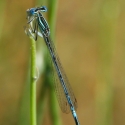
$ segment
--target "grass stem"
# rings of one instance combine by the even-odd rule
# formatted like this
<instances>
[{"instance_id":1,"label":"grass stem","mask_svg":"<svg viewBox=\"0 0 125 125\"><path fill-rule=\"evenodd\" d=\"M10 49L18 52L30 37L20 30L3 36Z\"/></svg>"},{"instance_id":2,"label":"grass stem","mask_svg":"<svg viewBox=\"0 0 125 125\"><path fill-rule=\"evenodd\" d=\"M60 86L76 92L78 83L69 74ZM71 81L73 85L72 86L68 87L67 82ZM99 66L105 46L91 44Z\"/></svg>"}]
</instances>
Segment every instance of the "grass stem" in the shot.
<instances>
[{"instance_id":1,"label":"grass stem","mask_svg":"<svg viewBox=\"0 0 125 125\"><path fill-rule=\"evenodd\" d=\"M36 125L36 79L37 81L36 74L36 43L32 37L31 40L31 65L30 80L31 78L30 87L30 117L31 125Z\"/></svg>"}]
</instances>

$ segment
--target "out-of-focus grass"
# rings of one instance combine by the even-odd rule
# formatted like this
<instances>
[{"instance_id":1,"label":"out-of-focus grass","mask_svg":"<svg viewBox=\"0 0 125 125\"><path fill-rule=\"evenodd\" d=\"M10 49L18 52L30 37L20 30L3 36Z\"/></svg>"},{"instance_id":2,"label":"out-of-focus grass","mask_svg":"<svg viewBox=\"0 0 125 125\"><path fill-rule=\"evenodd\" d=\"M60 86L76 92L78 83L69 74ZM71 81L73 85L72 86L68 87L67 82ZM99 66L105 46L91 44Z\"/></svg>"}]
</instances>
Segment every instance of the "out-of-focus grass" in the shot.
<instances>
[{"instance_id":1,"label":"out-of-focus grass","mask_svg":"<svg viewBox=\"0 0 125 125\"><path fill-rule=\"evenodd\" d=\"M3 27L4 20L4 14L6 2L6 0L1 0L0 3L0 16L3 17L2 19L1 17L0 24L0 38L1 38Z\"/></svg>"},{"instance_id":2,"label":"out-of-focus grass","mask_svg":"<svg viewBox=\"0 0 125 125\"><path fill-rule=\"evenodd\" d=\"M112 125L113 123L113 115L114 89L113 69L113 59L116 41L116 28L118 20L119 14L119 5L117 1L107 0L101 3L100 14L99 26L100 34L100 39L98 45L99 45L98 58L98 81L96 87L97 87L96 92L96 105L97 121L97 125Z\"/></svg>"}]
</instances>

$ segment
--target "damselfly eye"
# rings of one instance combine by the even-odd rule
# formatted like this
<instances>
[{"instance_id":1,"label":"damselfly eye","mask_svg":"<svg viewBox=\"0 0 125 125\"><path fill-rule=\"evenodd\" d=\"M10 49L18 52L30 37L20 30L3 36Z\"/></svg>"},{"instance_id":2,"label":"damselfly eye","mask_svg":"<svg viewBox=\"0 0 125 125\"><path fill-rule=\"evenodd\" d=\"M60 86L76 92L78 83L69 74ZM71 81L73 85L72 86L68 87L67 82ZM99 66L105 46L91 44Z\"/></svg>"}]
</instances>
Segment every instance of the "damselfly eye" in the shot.
<instances>
[{"instance_id":1,"label":"damselfly eye","mask_svg":"<svg viewBox=\"0 0 125 125\"><path fill-rule=\"evenodd\" d=\"M33 8L27 10L27 15L30 16L31 16L35 14L35 9Z\"/></svg>"}]
</instances>

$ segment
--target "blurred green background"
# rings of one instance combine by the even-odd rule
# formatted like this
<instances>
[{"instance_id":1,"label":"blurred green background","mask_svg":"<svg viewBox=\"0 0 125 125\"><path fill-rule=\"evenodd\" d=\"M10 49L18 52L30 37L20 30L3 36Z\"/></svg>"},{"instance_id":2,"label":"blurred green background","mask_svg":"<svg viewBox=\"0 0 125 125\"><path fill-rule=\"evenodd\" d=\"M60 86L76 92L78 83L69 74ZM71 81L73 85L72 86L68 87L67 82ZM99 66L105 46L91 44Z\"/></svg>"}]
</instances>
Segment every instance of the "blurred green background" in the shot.
<instances>
[{"instance_id":1,"label":"blurred green background","mask_svg":"<svg viewBox=\"0 0 125 125\"><path fill-rule=\"evenodd\" d=\"M77 112L81 125L125 125L125 34L125 0L76 0L69 1L65 0L59 0L57 3L56 27L55 38L57 50L61 61L74 92L78 102L78 107ZM29 39L24 32L23 26L26 26L26 10L37 5L40 6L49 4L39 4L33 0L23 0L19 1L15 0L0 0L0 125L27 125L29 121L29 90L27 86L29 75L30 46ZM62 125L75 125L71 113L67 115L61 112L59 107L59 114ZM44 115L41 124L51 125L52 121L50 117L50 112L48 107L49 101L46 101L44 108ZM41 77L38 81L38 86L41 86ZM48 95L44 96L48 100Z\"/></svg>"}]
</instances>

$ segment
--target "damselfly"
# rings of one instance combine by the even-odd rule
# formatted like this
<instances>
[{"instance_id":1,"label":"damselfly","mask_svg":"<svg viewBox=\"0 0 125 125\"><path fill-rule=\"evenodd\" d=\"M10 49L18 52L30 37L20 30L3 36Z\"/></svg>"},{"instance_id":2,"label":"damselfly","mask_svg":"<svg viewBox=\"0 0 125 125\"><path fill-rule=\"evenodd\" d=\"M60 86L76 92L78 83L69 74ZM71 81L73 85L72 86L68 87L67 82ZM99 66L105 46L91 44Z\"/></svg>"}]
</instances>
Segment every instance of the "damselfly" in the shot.
<instances>
[{"instance_id":1,"label":"damselfly","mask_svg":"<svg viewBox=\"0 0 125 125\"><path fill-rule=\"evenodd\" d=\"M49 26L47 22L44 17L43 18L42 12L46 12L47 10L48 9L44 6L41 7L33 8L27 10L27 15L29 27L26 32L28 33L26 34L30 34L36 41L38 36L43 37L48 49L50 54L56 71L58 76L58 78L60 82L55 83L55 90L57 95L58 101L62 111L65 113L69 113L70 109L71 110L73 117L75 121L76 125L80 125L77 115L75 110L77 109L77 102L73 92L69 83L62 67L58 56L55 49L54 43L51 41L50 36L50 31ZM38 32L38 28L39 30L41 32Z\"/></svg>"}]
</instances>

